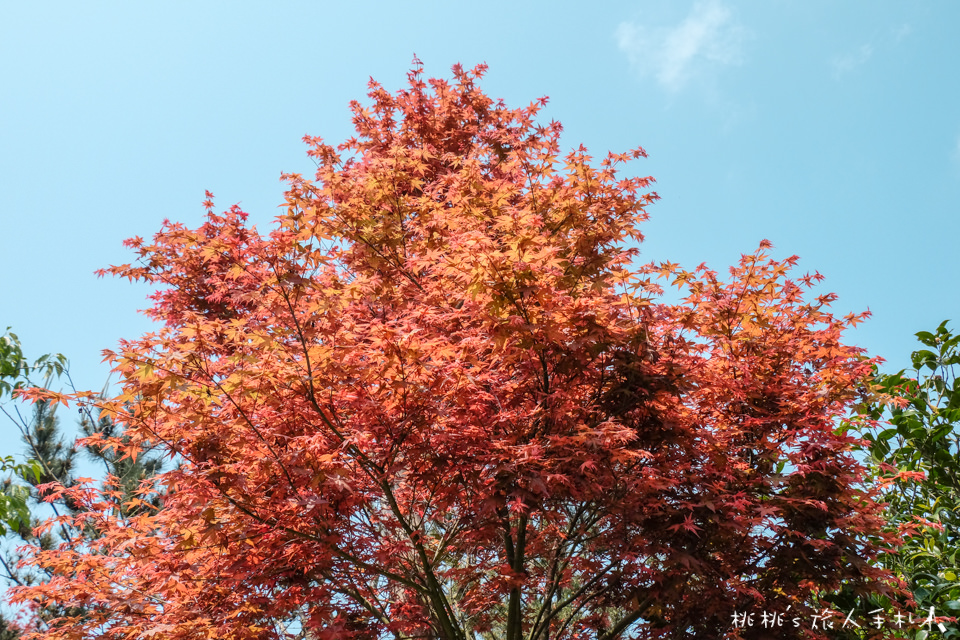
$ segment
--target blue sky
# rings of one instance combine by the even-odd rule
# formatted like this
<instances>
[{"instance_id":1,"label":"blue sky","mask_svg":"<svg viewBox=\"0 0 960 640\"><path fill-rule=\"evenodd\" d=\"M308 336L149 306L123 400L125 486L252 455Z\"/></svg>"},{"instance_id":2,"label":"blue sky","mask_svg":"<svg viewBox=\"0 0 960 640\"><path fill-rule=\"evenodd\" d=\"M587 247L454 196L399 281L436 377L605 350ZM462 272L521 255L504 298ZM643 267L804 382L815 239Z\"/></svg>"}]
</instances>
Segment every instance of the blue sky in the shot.
<instances>
[{"instance_id":1,"label":"blue sky","mask_svg":"<svg viewBox=\"0 0 960 640\"><path fill-rule=\"evenodd\" d=\"M583 143L597 156L642 145L650 157L633 165L635 173L655 176L662 200L651 208L642 257L694 266L703 262L721 271L766 238L775 243L775 256L801 255L800 269L824 273L824 289L838 293L837 314L870 309L875 316L848 337L900 369L914 346L912 333L960 316L955 280L960 208L960 40L960 4L950 2L700 1L418 3L204 2L0 2L0 330L11 325L30 356L56 350L69 356L77 386L100 389L108 373L99 351L150 329L141 314L148 288L93 275L95 269L131 259L120 243L130 235L152 236L165 218L195 225L201 221L204 189L214 192L219 209L238 202L265 231L282 201L281 172L311 172L301 137L307 133L338 143L351 133L347 101L364 97L371 76L393 91L403 85L414 53L423 60L427 76L448 76L451 64L490 64L483 88L513 107L550 95L543 119L563 122L565 148ZM15 432L1 424L0 451L12 451Z\"/></svg>"}]
</instances>

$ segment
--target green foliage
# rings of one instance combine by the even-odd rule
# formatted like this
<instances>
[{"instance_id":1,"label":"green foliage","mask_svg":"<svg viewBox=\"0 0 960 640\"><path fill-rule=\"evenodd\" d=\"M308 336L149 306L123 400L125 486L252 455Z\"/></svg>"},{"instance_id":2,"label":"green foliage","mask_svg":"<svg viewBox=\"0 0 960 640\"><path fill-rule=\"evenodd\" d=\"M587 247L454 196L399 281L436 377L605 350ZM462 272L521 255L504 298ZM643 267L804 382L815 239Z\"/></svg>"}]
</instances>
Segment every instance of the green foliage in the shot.
<instances>
[{"instance_id":1,"label":"green foliage","mask_svg":"<svg viewBox=\"0 0 960 640\"><path fill-rule=\"evenodd\" d=\"M30 496L29 489L19 484L14 484L11 478L7 478L0 492L0 535L4 535L10 530L16 531L30 522L30 511L27 503ZM40 466L33 460L18 465L12 456L4 456L0 461L0 472L12 472L15 477L25 479L32 478L40 479Z\"/></svg>"},{"instance_id":2,"label":"green foliage","mask_svg":"<svg viewBox=\"0 0 960 640\"><path fill-rule=\"evenodd\" d=\"M881 562L909 584L917 604L917 610L926 612L933 605L938 615L960 616L960 478L960 390L956 383L960 362L960 335L953 335L945 320L934 332L922 331L916 334L923 348L911 353L912 368L893 374L875 374L876 391L872 401L863 407L860 416L860 435L864 438L874 478L883 485L888 508L889 526L900 534L903 543L898 552L882 555ZM942 637L960 637L955 624Z\"/></svg>"},{"instance_id":3,"label":"green foliage","mask_svg":"<svg viewBox=\"0 0 960 640\"><path fill-rule=\"evenodd\" d=\"M25 359L19 339L16 334L11 333L8 326L6 333L0 336L0 400L10 395L16 390L30 385L30 372L36 372L47 378L61 375L66 371L67 359L61 354L47 354L37 359L32 365Z\"/></svg>"},{"instance_id":4,"label":"green foliage","mask_svg":"<svg viewBox=\"0 0 960 640\"><path fill-rule=\"evenodd\" d=\"M0 336L0 400L28 384L31 372L40 372L49 377L54 374L58 375L65 370L66 360L61 354L45 355L30 365L24 356L20 342L16 334L10 333L8 327L7 332ZM18 465L12 456L0 457L0 473L13 473L4 480L0 489L0 535L4 535L11 530L16 531L30 522L28 502L30 491L26 486L14 482L14 478L26 480L33 478L39 482L41 470L39 465L33 460Z\"/></svg>"}]
</instances>

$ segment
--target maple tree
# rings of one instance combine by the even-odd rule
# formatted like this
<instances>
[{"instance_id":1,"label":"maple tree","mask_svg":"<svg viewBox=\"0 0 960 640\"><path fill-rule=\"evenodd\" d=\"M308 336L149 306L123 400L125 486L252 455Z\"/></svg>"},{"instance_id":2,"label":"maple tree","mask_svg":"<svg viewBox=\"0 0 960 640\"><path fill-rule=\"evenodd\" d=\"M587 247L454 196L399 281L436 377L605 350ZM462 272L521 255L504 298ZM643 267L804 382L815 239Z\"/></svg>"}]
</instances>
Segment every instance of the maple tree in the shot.
<instances>
[{"instance_id":1,"label":"maple tree","mask_svg":"<svg viewBox=\"0 0 960 640\"><path fill-rule=\"evenodd\" d=\"M54 575L47 583L15 590L14 601L80 607L84 614L53 621L35 638L412 638L538 640L676 637L756 637L760 629L735 627L730 614L756 607L806 612L834 590L893 595L886 573L873 565L881 513L836 421L847 412L872 363L840 336L861 315L838 320L827 311L833 296L803 297L820 276L788 277L797 259L772 260L768 243L741 259L726 281L704 267L688 272L673 264L634 266L652 178L621 178L621 164L645 155L642 149L607 156L596 165L582 146L560 159L560 124L535 122L545 99L515 110L488 98L477 85L486 67L453 70L453 80L424 80L417 60L407 88L392 94L371 80L368 107L352 102L356 135L337 147L307 136L317 176L287 175L286 208L269 234L260 235L237 206L218 214L208 193L206 222L195 230L169 221L152 241L128 240L139 261L103 271L159 285L148 314L163 326L109 353L123 390L110 402L75 394L124 426L127 439L94 434L88 445L115 448L134 461L146 449L164 449L178 464L125 504L131 508L162 495L161 508L124 517L109 490L48 488L86 506L70 523L97 530L98 535L36 552L33 562ZM658 275L687 289L681 304L658 302ZM817 637L807 626L781 629L781 637ZM23 396L55 401L64 398L34 389Z\"/></svg>"},{"instance_id":2,"label":"maple tree","mask_svg":"<svg viewBox=\"0 0 960 640\"><path fill-rule=\"evenodd\" d=\"M29 415L14 414L29 461L28 472L18 471L20 483L5 484L5 491L13 490L25 497L17 525L6 533L12 541L6 554L0 555L0 578L10 584L27 585L47 580L52 576L50 570L21 562L25 557L18 547L24 544L45 550L53 549L65 541L75 545L100 534L95 528L83 527L84 518L80 517L86 506L73 500L70 489L92 480L77 477L78 449L71 438L66 438L54 405L42 400L34 404ZM145 481L150 481L162 469L161 460L148 452L134 460L111 448L88 446L81 450L106 476L114 508L121 517L130 517L144 510L158 508L161 497L157 496L148 504L130 504L129 500ZM127 437L115 423L88 407L81 412L79 428L82 434L106 434L123 440ZM33 627L43 627L46 620L63 616L63 607L52 601L44 607L34 608L28 617ZM43 527L37 536L34 530L42 521L41 511L70 517L59 520L57 527ZM51 486L66 489L50 500L46 494ZM73 614L78 616L83 611L74 607Z\"/></svg>"}]
</instances>

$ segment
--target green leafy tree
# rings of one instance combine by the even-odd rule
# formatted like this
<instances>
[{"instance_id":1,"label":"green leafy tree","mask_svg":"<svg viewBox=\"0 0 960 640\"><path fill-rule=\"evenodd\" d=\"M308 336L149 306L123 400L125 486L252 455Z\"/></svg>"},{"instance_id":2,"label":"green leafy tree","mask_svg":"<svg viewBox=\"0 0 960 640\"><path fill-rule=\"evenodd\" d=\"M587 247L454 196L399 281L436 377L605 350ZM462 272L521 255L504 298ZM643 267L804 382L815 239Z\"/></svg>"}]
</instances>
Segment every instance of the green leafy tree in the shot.
<instances>
[{"instance_id":1,"label":"green leafy tree","mask_svg":"<svg viewBox=\"0 0 960 640\"><path fill-rule=\"evenodd\" d=\"M908 583L920 612L926 615L932 606L938 615L957 616L960 611L960 476L960 389L957 385L957 375L960 370L960 335L954 335L944 320L934 332L922 331L916 334L923 347L911 354L912 368L891 374L875 373L875 393L852 423L864 440L874 479L884 487L889 527L900 535L903 543L899 550L880 555L879 561ZM960 632L950 624L942 637L957 638ZM925 638L926 632L920 629L914 637Z\"/></svg>"}]
</instances>

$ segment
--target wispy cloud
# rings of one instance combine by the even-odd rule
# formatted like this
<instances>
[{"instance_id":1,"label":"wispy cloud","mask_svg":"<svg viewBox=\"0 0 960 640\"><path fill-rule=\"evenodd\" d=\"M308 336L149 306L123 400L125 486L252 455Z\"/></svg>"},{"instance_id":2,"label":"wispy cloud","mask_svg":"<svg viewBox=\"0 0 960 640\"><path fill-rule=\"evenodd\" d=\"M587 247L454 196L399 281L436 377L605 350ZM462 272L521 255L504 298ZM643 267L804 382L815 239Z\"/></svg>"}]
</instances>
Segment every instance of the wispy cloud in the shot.
<instances>
[{"instance_id":1,"label":"wispy cloud","mask_svg":"<svg viewBox=\"0 0 960 640\"><path fill-rule=\"evenodd\" d=\"M839 79L867 62L873 54L873 46L869 44L864 44L854 51L840 55L834 56L831 62L834 78Z\"/></svg>"},{"instance_id":2,"label":"wispy cloud","mask_svg":"<svg viewBox=\"0 0 960 640\"><path fill-rule=\"evenodd\" d=\"M910 24L904 23L896 27L891 30L895 42L898 43L900 42L911 34L913 30Z\"/></svg>"},{"instance_id":3,"label":"wispy cloud","mask_svg":"<svg viewBox=\"0 0 960 640\"><path fill-rule=\"evenodd\" d=\"M838 80L861 67L871 60L876 52L880 57L889 53L891 49L899 45L913 33L913 27L908 23L891 24L886 31L878 30L871 36L865 44L832 57L829 61L834 79Z\"/></svg>"},{"instance_id":4,"label":"wispy cloud","mask_svg":"<svg viewBox=\"0 0 960 640\"><path fill-rule=\"evenodd\" d=\"M619 25L616 32L619 49L625 53L633 66L643 75L652 75L662 86L671 91L677 91L684 87L693 77L711 68L728 65L740 64L742 60L742 45L746 30L733 20L730 10L718 0L703 0L695 3L686 18L679 24L673 27L652 27L634 22L624 22Z\"/></svg>"}]
</instances>

